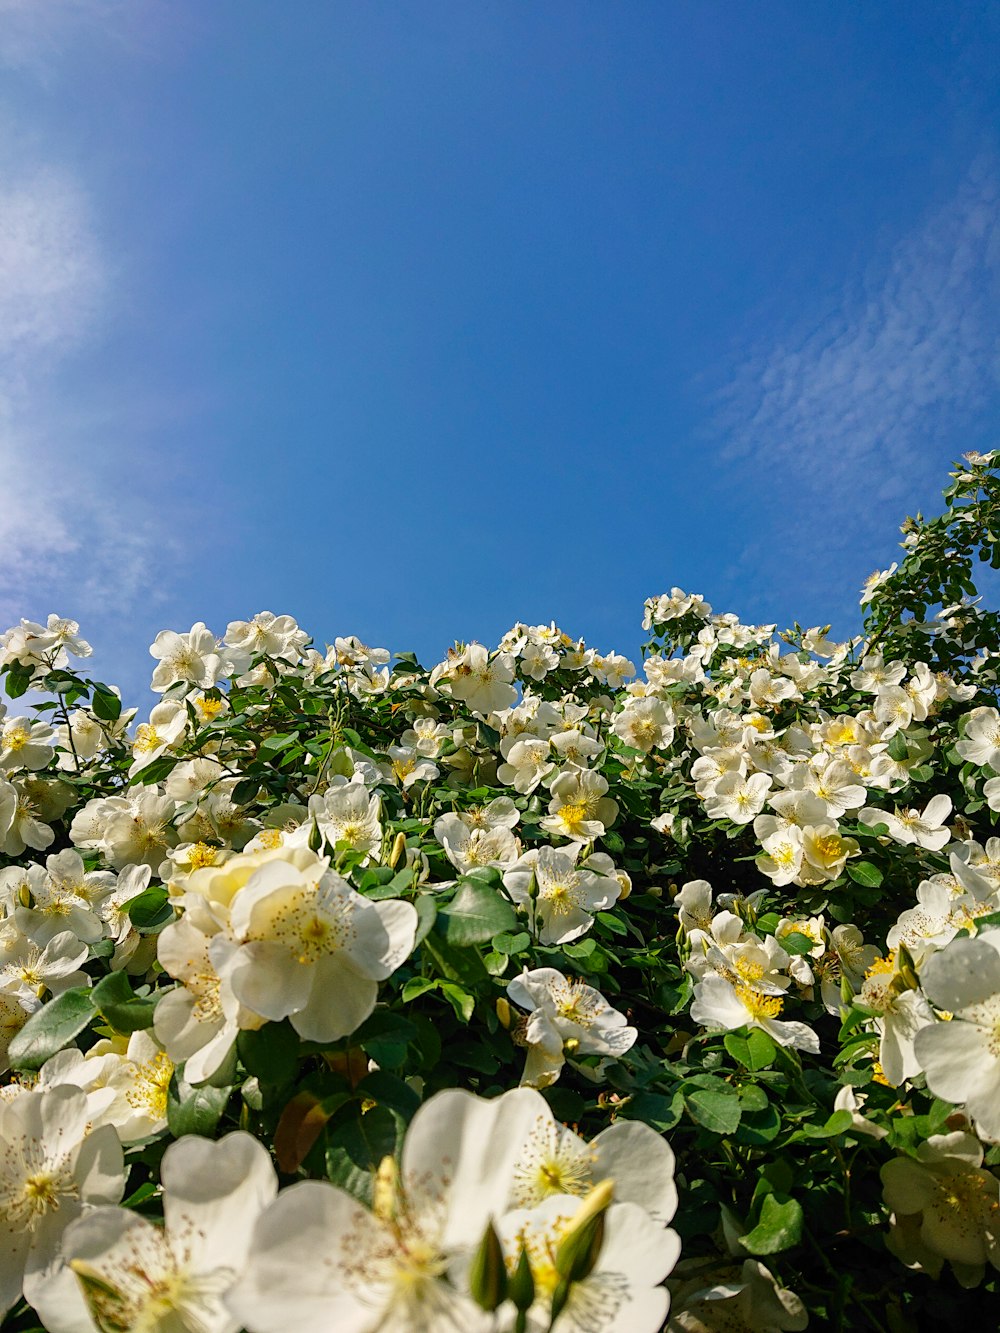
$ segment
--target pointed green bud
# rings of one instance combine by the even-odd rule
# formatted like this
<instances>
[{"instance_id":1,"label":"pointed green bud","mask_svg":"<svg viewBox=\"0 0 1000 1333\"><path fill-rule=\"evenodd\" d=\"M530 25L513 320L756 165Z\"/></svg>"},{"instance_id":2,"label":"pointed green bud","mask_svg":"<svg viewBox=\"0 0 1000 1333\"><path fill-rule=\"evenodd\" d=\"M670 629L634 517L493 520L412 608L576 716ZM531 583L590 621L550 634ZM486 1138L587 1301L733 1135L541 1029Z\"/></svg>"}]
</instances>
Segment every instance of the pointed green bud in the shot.
<instances>
[{"instance_id":1,"label":"pointed green bud","mask_svg":"<svg viewBox=\"0 0 1000 1333\"><path fill-rule=\"evenodd\" d=\"M555 1262L556 1271L569 1282L581 1280L591 1273L597 1261L603 1243L606 1211L612 1202L614 1187L612 1179L605 1179L594 1186L585 1198L556 1249Z\"/></svg>"},{"instance_id":2,"label":"pointed green bud","mask_svg":"<svg viewBox=\"0 0 1000 1333\"><path fill-rule=\"evenodd\" d=\"M522 1244L517 1264L508 1280L507 1295L519 1311L528 1311L535 1299L535 1285L529 1259L525 1249Z\"/></svg>"},{"instance_id":3,"label":"pointed green bud","mask_svg":"<svg viewBox=\"0 0 1000 1333\"><path fill-rule=\"evenodd\" d=\"M508 1295L508 1281L502 1247L491 1218L472 1260L468 1277L471 1295L478 1305L486 1312L495 1311Z\"/></svg>"},{"instance_id":4,"label":"pointed green bud","mask_svg":"<svg viewBox=\"0 0 1000 1333\"><path fill-rule=\"evenodd\" d=\"M318 822L314 819L311 826L308 838L308 846L311 851L319 853L323 843L323 838L318 826Z\"/></svg>"}]
</instances>

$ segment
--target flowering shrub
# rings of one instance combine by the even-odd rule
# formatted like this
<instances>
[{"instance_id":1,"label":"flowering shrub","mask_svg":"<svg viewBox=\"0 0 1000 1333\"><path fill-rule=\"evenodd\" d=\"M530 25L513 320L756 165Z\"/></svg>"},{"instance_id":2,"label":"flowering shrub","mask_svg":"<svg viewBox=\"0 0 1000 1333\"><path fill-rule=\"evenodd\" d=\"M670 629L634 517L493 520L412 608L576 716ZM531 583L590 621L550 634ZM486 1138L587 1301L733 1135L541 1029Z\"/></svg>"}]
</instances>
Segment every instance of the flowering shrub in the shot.
<instances>
[{"instance_id":1,"label":"flowering shrub","mask_svg":"<svg viewBox=\"0 0 1000 1333\"><path fill-rule=\"evenodd\" d=\"M647 602L642 668L545 626L516 625L495 649L459 644L433 669L343 637L322 653L290 617L263 612L217 636L203 624L157 635L149 717L70 666L91 653L73 621L23 622L0 639L0 667L12 702L31 690L44 701L0 714L0 1302L9 1329L109 1330L601 1333L682 1330L915 1329L992 1320L1000 1255L1000 811L1000 619L976 602L975 562L1000 567L1000 458L974 455L954 474L940 518L907 520L901 561L865 585L865 637L832 643L827 630L745 625L678 589Z\"/></svg>"}]
</instances>

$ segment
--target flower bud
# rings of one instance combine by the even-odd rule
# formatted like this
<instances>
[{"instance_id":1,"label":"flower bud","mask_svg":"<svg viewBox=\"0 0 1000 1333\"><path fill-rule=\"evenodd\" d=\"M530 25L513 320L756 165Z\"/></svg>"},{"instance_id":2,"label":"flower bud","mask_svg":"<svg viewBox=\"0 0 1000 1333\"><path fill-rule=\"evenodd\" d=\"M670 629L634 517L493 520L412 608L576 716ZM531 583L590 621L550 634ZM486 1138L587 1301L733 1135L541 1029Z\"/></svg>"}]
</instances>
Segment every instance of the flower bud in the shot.
<instances>
[{"instance_id":1,"label":"flower bud","mask_svg":"<svg viewBox=\"0 0 1000 1333\"><path fill-rule=\"evenodd\" d=\"M398 1166L393 1156L387 1155L381 1161L377 1170L373 1187L372 1211L381 1221L390 1222L397 1216L400 1183Z\"/></svg>"},{"instance_id":2,"label":"flower bud","mask_svg":"<svg viewBox=\"0 0 1000 1333\"><path fill-rule=\"evenodd\" d=\"M471 1262L468 1278L471 1295L478 1305L486 1312L495 1311L506 1298L508 1291L508 1281L502 1247L493 1223L490 1219Z\"/></svg>"},{"instance_id":3,"label":"flower bud","mask_svg":"<svg viewBox=\"0 0 1000 1333\"><path fill-rule=\"evenodd\" d=\"M528 1311L535 1299L535 1283L527 1253L522 1243L518 1260L513 1272L508 1279L507 1290L507 1295L519 1311Z\"/></svg>"},{"instance_id":4,"label":"flower bud","mask_svg":"<svg viewBox=\"0 0 1000 1333\"><path fill-rule=\"evenodd\" d=\"M604 1237L605 1215L613 1199L614 1182L607 1178L594 1186L585 1198L556 1249L555 1270L569 1283L586 1278L593 1270L599 1256Z\"/></svg>"},{"instance_id":5,"label":"flower bud","mask_svg":"<svg viewBox=\"0 0 1000 1333\"><path fill-rule=\"evenodd\" d=\"M401 830L394 840L388 859L388 863L391 868L395 869L399 862L406 852L406 836Z\"/></svg>"},{"instance_id":6,"label":"flower bud","mask_svg":"<svg viewBox=\"0 0 1000 1333\"><path fill-rule=\"evenodd\" d=\"M509 1030L512 1023L512 1015L510 1005L507 999L501 996L496 999L495 1006L496 1013L499 1020L504 1029Z\"/></svg>"}]
</instances>

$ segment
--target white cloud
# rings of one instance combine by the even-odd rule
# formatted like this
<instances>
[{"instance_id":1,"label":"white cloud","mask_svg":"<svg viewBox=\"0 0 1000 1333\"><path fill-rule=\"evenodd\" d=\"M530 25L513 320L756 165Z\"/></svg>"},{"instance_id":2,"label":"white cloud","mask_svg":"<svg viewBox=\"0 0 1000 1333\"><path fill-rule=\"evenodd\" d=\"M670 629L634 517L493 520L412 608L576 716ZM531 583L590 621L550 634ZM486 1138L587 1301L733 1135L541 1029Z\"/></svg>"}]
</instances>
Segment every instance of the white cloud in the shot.
<instances>
[{"instance_id":1,"label":"white cloud","mask_svg":"<svg viewBox=\"0 0 1000 1333\"><path fill-rule=\"evenodd\" d=\"M897 246L857 289L845 291L838 308L825 314L814 329L789 331L778 343L753 349L738 368L726 397L731 431L728 458L765 455L807 475L820 457L846 475L863 460L896 466L912 462L922 440L936 434L949 413L964 415L981 407L995 388L1000 370L1000 330L996 302L1000 281L1000 193L994 173L979 164L955 198Z\"/></svg>"},{"instance_id":2,"label":"white cloud","mask_svg":"<svg viewBox=\"0 0 1000 1333\"><path fill-rule=\"evenodd\" d=\"M94 324L105 288L105 271L91 220L89 202L78 182L66 172L43 168L14 179L0 180L0 363L5 363L8 375L15 368L23 372L29 359L44 353L60 352L85 337Z\"/></svg>"},{"instance_id":3,"label":"white cloud","mask_svg":"<svg viewBox=\"0 0 1000 1333\"><path fill-rule=\"evenodd\" d=\"M18 171L7 165L0 176L0 474L0 549L4 550L0 588L0 629L24 615L42 616L58 602L68 615L123 615L151 585L164 550L150 535L149 516L141 500L129 500L126 515L118 498L123 490L114 416L96 420L67 394L61 374L76 356L86 356L98 347L111 311L111 271L102 252L90 200L80 180L64 169L32 167Z\"/></svg>"},{"instance_id":4,"label":"white cloud","mask_svg":"<svg viewBox=\"0 0 1000 1333\"><path fill-rule=\"evenodd\" d=\"M144 44L150 9L155 8L159 12L162 8L161 0L0 0L0 65L28 73L45 83L49 82L59 65L77 49L81 41L89 37L129 46Z\"/></svg>"},{"instance_id":5,"label":"white cloud","mask_svg":"<svg viewBox=\"0 0 1000 1333\"><path fill-rule=\"evenodd\" d=\"M1000 224L998 179L993 161L975 163L955 197L872 262L864 279L845 287L824 311L805 312L811 324L789 324L773 338L750 345L739 359L722 396L718 427L726 443L721 451L727 476L739 487L753 477L753 490L766 489L769 497L755 515L755 527L769 529L765 539L753 539L741 556L766 572L785 569L792 549L800 572L820 593L841 592L855 562L859 580L892 544L895 526L922 496L933 497L950 461L968 448L964 431L978 423L1000 386Z\"/></svg>"}]
</instances>

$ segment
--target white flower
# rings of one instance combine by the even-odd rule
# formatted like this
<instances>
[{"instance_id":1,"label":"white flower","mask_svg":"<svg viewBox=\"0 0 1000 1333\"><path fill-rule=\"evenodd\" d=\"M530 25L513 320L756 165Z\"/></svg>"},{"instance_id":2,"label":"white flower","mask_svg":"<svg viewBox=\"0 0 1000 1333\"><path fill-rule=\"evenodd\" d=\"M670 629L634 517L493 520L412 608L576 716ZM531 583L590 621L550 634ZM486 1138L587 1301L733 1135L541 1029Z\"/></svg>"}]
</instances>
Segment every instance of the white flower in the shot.
<instances>
[{"instance_id":1,"label":"white flower","mask_svg":"<svg viewBox=\"0 0 1000 1333\"><path fill-rule=\"evenodd\" d=\"M444 848L450 862L463 874L476 867L489 866L504 868L513 865L519 854L519 844L510 829L503 827L489 828L473 827L459 814L449 813L439 817L434 823L434 835Z\"/></svg>"},{"instance_id":2,"label":"white flower","mask_svg":"<svg viewBox=\"0 0 1000 1333\"><path fill-rule=\"evenodd\" d=\"M923 995L905 987L896 970L894 957L873 961L869 967L857 998L859 1003L874 1012L874 1024L880 1036L879 1059L886 1080L893 1088L921 1073L922 1061L914 1046L921 1031L934 1024L934 1016Z\"/></svg>"},{"instance_id":3,"label":"white flower","mask_svg":"<svg viewBox=\"0 0 1000 1333\"><path fill-rule=\"evenodd\" d=\"M670 1283L676 1308L667 1325L667 1333L722 1333L726 1330L767 1333L798 1333L808 1326L808 1313L803 1303L795 1293L781 1286L767 1268L757 1260L746 1259L741 1270L734 1269L711 1275L716 1279L706 1288L704 1281L692 1280L680 1287L674 1282Z\"/></svg>"},{"instance_id":4,"label":"white flower","mask_svg":"<svg viewBox=\"0 0 1000 1333\"><path fill-rule=\"evenodd\" d=\"M583 843L602 837L617 816L618 804L606 795L609 785L601 774L585 769L569 768L561 773L550 785L551 797L548 815L540 821L540 827L547 832Z\"/></svg>"},{"instance_id":5,"label":"white flower","mask_svg":"<svg viewBox=\"0 0 1000 1333\"><path fill-rule=\"evenodd\" d=\"M203 622L197 622L187 634L164 629L156 637L149 651L159 662L153 673L150 688L161 694L176 682L183 682L203 688L213 687L221 677L229 672L230 668L219 652L219 646L215 636Z\"/></svg>"},{"instance_id":6,"label":"white flower","mask_svg":"<svg viewBox=\"0 0 1000 1333\"><path fill-rule=\"evenodd\" d=\"M894 1214L887 1247L908 1267L920 1267L937 1278L945 1260L949 1260L961 1285L968 1287L980 1283L986 1262L1000 1270L1000 1181L990 1172L982 1168L983 1148L972 1135L959 1131L944 1135L934 1135L916 1146L916 1157L896 1157L881 1167L885 1202Z\"/></svg>"},{"instance_id":7,"label":"white flower","mask_svg":"<svg viewBox=\"0 0 1000 1333\"><path fill-rule=\"evenodd\" d=\"M229 649L236 671L245 672L253 657L261 655L294 663L300 659L309 635L300 629L293 617L286 615L277 616L267 610L254 615L250 621L233 621L228 624L224 642Z\"/></svg>"},{"instance_id":8,"label":"white flower","mask_svg":"<svg viewBox=\"0 0 1000 1333\"><path fill-rule=\"evenodd\" d=\"M36 1304L39 1314L61 1333L91 1333L94 1327L166 1333L187 1329L203 1333L235 1333L240 1326L223 1301L245 1268L252 1230L261 1212L277 1195L277 1178L265 1147L247 1133L234 1131L218 1141L188 1136L168 1146L162 1160L164 1227L159 1227L126 1208L102 1207L89 1211L66 1231L61 1254L67 1267Z\"/></svg>"},{"instance_id":9,"label":"white flower","mask_svg":"<svg viewBox=\"0 0 1000 1333\"><path fill-rule=\"evenodd\" d=\"M764 990L757 979L740 980L734 985L720 974L709 974L695 984L693 1001L690 1009L691 1017L700 1024L709 1028L732 1030L746 1026L759 1027L780 1044L817 1053L819 1049L819 1037L809 1026L798 1022L779 1021L777 1016L783 1009L783 997Z\"/></svg>"},{"instance_id":10,"label":"white flower","mask_svg":"<svg viewBox=\"0 0 1000 1333\"><path fill-rule=\"evenodd\" d=\"M138 725L132 745L133 762L129 770L129 777L133 776L166 752L184 737L188 721L187 711L184 705L176 700L164 700L153 708L148 722Z\"/></svg>"},{"instance_id":11,"label":"white flower","mask_svg":"<svg viewBox=\"0 0 1000 1333\"><path fill-rule=\"evenodd\" d=\"M706 812L711 819L728 819L737 824L747 824L761 813L772 785L772 779L764 773L754 773L745 777L735 770L724 774L715 784L712 793L704 798Z\"/></svg>"},{"instance_id":12,"label":"white flower","mask_svg":"<svg viewBox=\"0 0 1000 1333\"><path fill-rule=\"evenodd\" d=\"M472 643L460 654L449 659L446 668L446 676L451 682L452 697L466 703L470 711L484 715L510 707L517 697L517 691L512 682L514 678L514 659L511 653L499 653L492 657L482 644Z\"/></svg>"},{"instance_id":13,"label":"white flower","mask_svg":"<svg viewBox=\"0 0 1000 1333\"><path fill-rule=\"evenodd\" d=\"M302 870L280 859L261 866L231 900L229 928L240 949L229 971L234 995L250 1010L275 1022L288 1017L304 1039L328 1043L350 1034L370 1015L376 1003L378 982L388 977L412 951L417 923L416 908L401 900L370 901L354 891L339 875L324 870L322 862ZM224 943L211 945L213 962Z\"/></svg>"},{"instance_id":14,"label":"white flower","mask_svg":"<svg viewBox=\"0 0 1000 1333\"><path fill-rule=\"evenodd\" d=\"M665 748L670 745L674 734L673 720L667 706L662 700L652 697L633 700L628 703L623 711L615 715L612 726L614 733L628 746L648 753L655 748Z\"/></svg>"},{"instance_id":15,"label":"white flower","mask_svg":"<svg viewBox=\"0 0 1000 1333\"><path fill-rule=\"evenodd\" d=\"M185 1062L184 1077L189 1084L198 1085L213 1077L226 1061L241 1027L255 1028L263 1025L263 1020L244 1011L233 993L229 975L229 966L237 954L237 945L223 935L206 936L185 916L162 931L157 938L158 958L166 973L184 983L163 996L155 1008L153 1026L156 1037L174 1063Z\"/></svg>"},{"instance_id":16,"label":"white flower","mask_svg":"<svg viewBox=\"0 0 1000 1333\"><path fill-rule=\"evenodd\" d=\"M529 1312L528 1327L531 1333L544 1333L552 1326L561 1333L658 1333L669 1309L669 1294L660 1284L672 1270L680 1253L680 1240L676 1233L655 1222L635 1203L612 1203L606 1212L604 1238L593 1270L584 1278L571 1284L567 1303L553 1325L550 1319L552 1298L560 1278L555 1263L556 1250L584 1205L574 1196L554 1195L532 1209L512 1210L502 1218L498 1229L508 1269L513 1270L523 1248L531 1269L536 1299Z\"/></svg>"},{"instance_id":17,"label":"white flower","mask_svg":"<svg viewBox=\"0 0 1000 1333\"><path fill-rule=\"evenodd\" d=\"M1000 712L990 707L980 707L973 710L967 717L963 738L956 742L955 749L963 759L980 766L988 766L996 771L1000 772Z\"/></svg>"},{"instance_id":18,"label":"white flower","mask_svg":"<svg viewBox=\"0 0 1000 1333\"><path fill-rule=\"evenodd\" d=\"M503 876L504 885L513 901L529 910L531 927L542 944L563 944L580 937L592 926L595 912L611 907L620 897L621 886L614 876L597 872L586 862L578 868L577 861L581 848L579 844L568 848L534 848L523 855Z\"/></svg>"},{"instance_id":19,"label":"white flower","mask_svg":"<svg viewBox=\"0 0 1000 1333\"><path fill-rule=\"evenodd\" d=\"M7 720L0 730L0 770L23 769L37 771L46 767L55 755L54 743L56 734L53 728L44 723L24 717L14 717Z\"/></svg>"},{"instance_id":20,"label":"white flower","mask_svg":"<svg viewBox=\"0 0 1000 1333\"><path fill-rule=\"evenodd\" d=\"M575 1131L556 1120L540 1093L531 1093L536 1099L537 1113L527 1139L514 1165L510 1202L517 1208L533 1208L552 1195L586 1196L593 1186L604 1180L613 1180L615 1201L636 1203L663 1226L671 1221L679 1202L674 1181L675 1157L664 1137L641 1121L618 1119L587 1144Z\"/></svg>"},{"instance_id":21,"label":"white flower","mask_svg":"<svg viewBox=\"0 0 1000 1333\"><path fill-rule=\"evenodd\" d=\"M921 987L938 1008L953 1014L951 1021L932 1023L916 1035L915 1053L934 1095L965 1106L982 1137L1000 1142L1000 937L1000 931L992 929L981 932L976 938L958 938L926 960L920 974Z\"/></svg>"},{"instance_id":22,"label":"white flower","mask_svg":"<svg viewBox=\"0 0 1000 1333\"><path fill-rule=\"evenodd\" d=\"M490 1102L455 1088L439 1093L419 1108L406 1134L399 1169L387 1158L376 1178L372 1211L339 1188L319 1181L300 1182L283 1191L257 1224L245 1275L227 1302L250 1333L372 1333L490 1333L495 1324L451 1277L478 1242L490 1217L500 1217L509 1193L512 1168L536 1114L537 1104L531 1096L514 1090Z\"/></svg>"},{"instance_id":23,"label":"white flower","mask_svg":"<svg viewBox=\"0 0 1000 1333\"><path fill-rule=\"evenodd\" d=\"M121 1146L113 1128L106 1126L90 1131L86 1094L76 1087L60 1086L45 1090L25 1093L9 1101L0 1101L0 1314L9 1310L23 1293L33 1303L36 1288L56 1258L64 1230L87 1205L116 1203L121 1197L125 1177Z\"/></svg>"},{"instance_id":24,"label":"white flower","mask_svg":"<svg viewBox=\"0 0 1000 1333\"><path fill-rule=\"evenodd\" d=\"M507 985L507 993L516 1004L530 1012L519 1039L529 1049L521 1081L521 1086L546 1087L557 1080L567 1055L572 1057L594 1054L617 1058L633 1047L638 1034L636 1029L627 1025L626 1017L611 1006L600 992L579 981L569 980L553 967L524 971Z\"/></svg>"},{"instance_id":25,"label":"white flower","mask_svg":"<svg viewBox=\"0 0 1000 1333\"><path fill-rule=\"evenodd\" d=\"M519 793L527 795L534 791L542 780L554 771L555 765L550 759L551 746L548 740L530 736L506 736L501 743L501 753L506 761L498 766L497 775L499 781L513 786Z\"/></svg>"},{"instance_id":26,"label":"white flower","mask_svg":"<svg viewBox=\"0 0 1000 1333\"><path fill-rule=\"evenodd\" d=\"M338 786L332 786L324 794L311 797L309 803L309 814L314 818L321 833L331 845L344 844L351 849L365 853L361 864L367 864L382 843L382 826L380 822L381 800L377 794L370 794L363 781L353 780ZM311 830L311 822L301 825L305 837Z\"/></svg>"},{"instance_id":27,"label":"white flower","mask_svg":"<svg viewBox=\"0 0 1000 1333\"><path fill-rule=\"evenodd\" d=\"M922 812L913 809L897 810L894 814L869 806L859 813L859 822L871 827L881 824L886 825L892 840L905 845L916 845L933 850L940 850L951 840L951 834L945 822L951 813L952 803L948 796L941 794L933 797Z\"/></svg>"}]
</instances>

